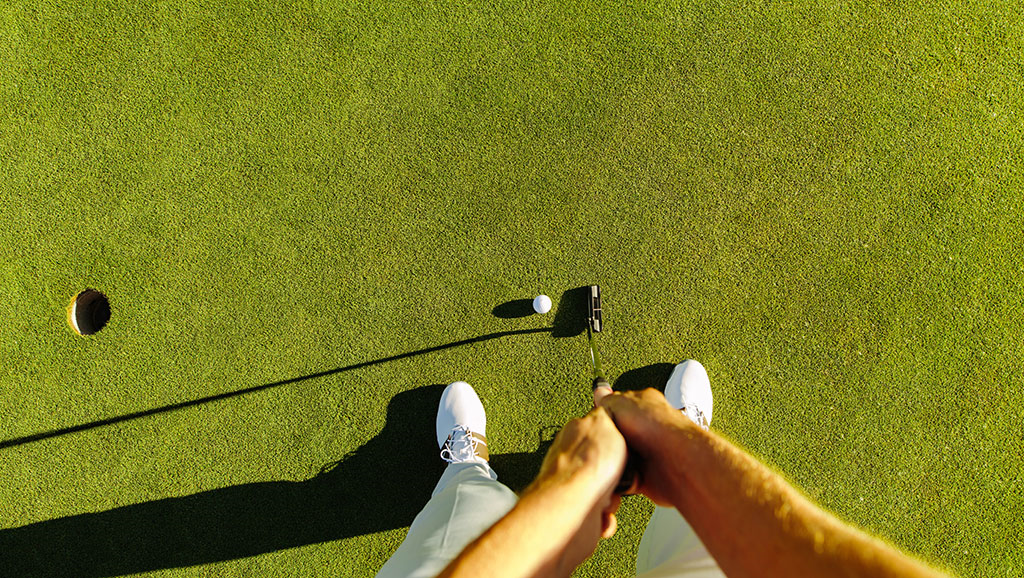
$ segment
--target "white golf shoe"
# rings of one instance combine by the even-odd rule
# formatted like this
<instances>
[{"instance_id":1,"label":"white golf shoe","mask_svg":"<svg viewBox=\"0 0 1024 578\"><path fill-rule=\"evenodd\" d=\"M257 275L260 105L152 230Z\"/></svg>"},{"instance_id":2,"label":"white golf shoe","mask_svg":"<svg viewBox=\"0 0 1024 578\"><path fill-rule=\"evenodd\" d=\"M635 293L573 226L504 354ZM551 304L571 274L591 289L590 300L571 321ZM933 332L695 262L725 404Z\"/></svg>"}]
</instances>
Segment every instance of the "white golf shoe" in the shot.
<instances>
[{"instance_id":1,"label":"white golf shoe","mask_svg":"<svg viewBox=\"0 0 1024 578\"><path fill-rule=\"evenodd\" d=\"M453 463L475 462L486 463L489 457L486 439L486 416L481 401L471 386L467 382L458 381L448 385L442 394L438 409L436 421L436 430L438 446L441 450L441 456L446 462Z\"/></svg>"},{"instance_id":2,"label":"white golf shoe","mask_svg":"<svg viewBox=\"0 0 1024 578\"><path fill-rule=\"evenodd\" d=\"M682 410L684 414L707 431L712 420L713 398L708 375L704 367L698 362L694 360L686 360L675 367L666 385L665 392L665 397L672 407Z\"/></svg>"}]
</instances>

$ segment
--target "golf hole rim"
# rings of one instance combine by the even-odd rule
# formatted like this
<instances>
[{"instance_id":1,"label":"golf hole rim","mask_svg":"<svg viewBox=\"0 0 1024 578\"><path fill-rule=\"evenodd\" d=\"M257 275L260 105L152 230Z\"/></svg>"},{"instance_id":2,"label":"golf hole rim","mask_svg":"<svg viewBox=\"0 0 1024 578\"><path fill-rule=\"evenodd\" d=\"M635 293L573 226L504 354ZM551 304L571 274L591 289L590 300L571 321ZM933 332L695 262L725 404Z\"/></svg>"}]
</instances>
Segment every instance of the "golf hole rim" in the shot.
<instances>
[{"instance_id":1,"label":"golf hole rim","mask_svg":"<svg viewBox=\"0 0 1024 578\"><path fill-rule=\"evenodd\" d=\"M102 292L93 288L88 288L79 292L72 298L68 308L68 323L76 334L82 336L94 335L103 329L108 323L111 316L111 310L108 297Z\"/></svg>"}]
</instances>

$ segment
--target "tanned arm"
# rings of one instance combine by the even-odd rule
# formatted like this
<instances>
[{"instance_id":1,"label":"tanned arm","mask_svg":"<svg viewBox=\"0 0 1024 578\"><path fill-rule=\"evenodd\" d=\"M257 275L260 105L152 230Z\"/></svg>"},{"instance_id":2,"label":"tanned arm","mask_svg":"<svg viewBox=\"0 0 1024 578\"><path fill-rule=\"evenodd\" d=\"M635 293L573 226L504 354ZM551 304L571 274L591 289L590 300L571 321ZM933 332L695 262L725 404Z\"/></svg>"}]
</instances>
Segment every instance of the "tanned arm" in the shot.
<instances>
[{"instance_id":1,"label":"tanned arm","mask_svg":"<svg viewBox=\"0 0 1024 578\"><path fill-rule=\"evenodd\" d=\"M608 409L630 447L641 459L640 491L660 505L677 507L729 578L774 576L931 578L945 575L906 555L891 546L844 523L809 501L775 472L719 435L702 429L669 405L658 391L650 390L610 395L600 400L600 405Z\"/></svg>"}]
</instances>

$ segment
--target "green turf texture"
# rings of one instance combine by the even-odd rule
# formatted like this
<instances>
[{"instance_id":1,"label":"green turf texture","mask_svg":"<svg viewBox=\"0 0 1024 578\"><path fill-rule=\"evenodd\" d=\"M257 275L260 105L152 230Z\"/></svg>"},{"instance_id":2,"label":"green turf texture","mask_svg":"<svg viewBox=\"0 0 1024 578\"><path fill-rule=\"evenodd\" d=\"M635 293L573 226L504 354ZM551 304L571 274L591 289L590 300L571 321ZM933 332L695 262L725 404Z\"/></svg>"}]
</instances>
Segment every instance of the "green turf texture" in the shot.
<instances>
[{"instance_id":1,"label":"green turf texture","mask_svg":"<svg viewBox=\"0 0 1024 578\"><path fill-rule=\"evenodd\" d=\"M356 365L500 332L546 327L555 315L505 319L491 314L499 303L562 291L594 282L604 287L607 329L600 337L608 373L649 379L667 364L694 357L707 366L715 393L714 428L771 464L830 511L963 576L1020 576L1024 566L1023 267L1024 27L1017 2L802 3L772 2L569 3L543 0L521 3L281 2L2 3L0 26L0 443L277 382L274 387L0 448L0 562L27 575L119 575L152 571L155 576L370 576L395 549L440 472L432 423L439 386L461 378L475 386L486 407L495 468L518 489L531 478L551 431L588 408L586 338L526 332L367 365ZM628 575L651 506L642 498L628 498L620 511L620 531L577 571L578 576ZM96 337L77 337L64 321L70 297L89 286L111 297L112 322Z\"/></svg>"}]
</instances>

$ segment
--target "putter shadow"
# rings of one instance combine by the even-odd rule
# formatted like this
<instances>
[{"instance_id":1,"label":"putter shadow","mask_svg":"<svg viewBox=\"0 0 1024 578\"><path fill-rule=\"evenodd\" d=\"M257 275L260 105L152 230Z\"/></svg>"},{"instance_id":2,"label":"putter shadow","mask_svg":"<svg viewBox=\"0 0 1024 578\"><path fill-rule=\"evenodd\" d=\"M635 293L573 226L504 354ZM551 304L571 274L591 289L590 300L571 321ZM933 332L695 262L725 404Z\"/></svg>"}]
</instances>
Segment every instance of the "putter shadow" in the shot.
<instances>
[{"instance_id":1,"label":"putter shadow","mask_svg":"<svg viewBox=\"0 0 1024 578\"><path fill-rule=\"evenodd\" d=\"M444 468L434 437L434 412L445 385L436 384L399 393L389 402L385 426L377 436L308 480L251 483L116 508L108 511L70 516L0 531L0 567L5 575L53 577L78 576L85 578L115 576L213 563L409 526L428 499ZM518 491L532 480L550 443L542 438L536 451L494 455L490 461L503 483Z\"/></svg>"},{"instance_id":2,"label":"putter shadow","mask_svg":"<svg viewBox=\"0 0 1024 578\"><path fill-rule=\"evenodd\" d=\"M587 317L589 293L589 285L566 290L560 297L552 330L552 336L556 338L572 337L583 334L587 328Z\"/></svg>"}]
</instances>

